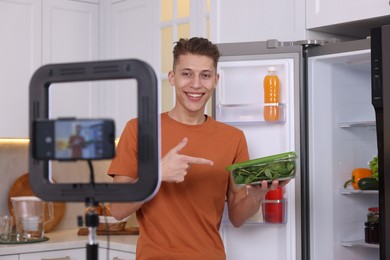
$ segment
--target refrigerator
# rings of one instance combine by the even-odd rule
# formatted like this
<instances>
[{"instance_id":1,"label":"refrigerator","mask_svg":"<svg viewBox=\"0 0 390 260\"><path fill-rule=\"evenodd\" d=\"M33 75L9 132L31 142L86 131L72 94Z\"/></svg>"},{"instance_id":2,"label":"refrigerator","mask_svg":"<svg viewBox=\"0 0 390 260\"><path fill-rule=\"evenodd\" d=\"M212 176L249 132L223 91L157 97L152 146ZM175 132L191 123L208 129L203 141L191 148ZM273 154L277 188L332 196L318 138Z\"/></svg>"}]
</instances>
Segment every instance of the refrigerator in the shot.
<instances>
[{"instance_id":1,"label":"refrigerator","mask_svg":"<svg viewBox=\"0 0 390 260\"><path fill-rule=\"evenodd\" d=\"M284 188L282 204L284 220L278 223L265 222L263 214L264 202L257 214L241 227L236 229L229 221L225 209L220 232L226 248L227 259L312 260L346 259L363 260L386 259L390 257L390 224L390 204L390 188L390 178L383 173L390 172L390 161L385 161L390 155L390 136L385 135L390 132L390 88L390 62L390 25L372 29L372 36L362 40L340 42L334 39L327 41L280 42L276 41L224 43L217 45L222 53L218 68L220 80L213 97L213 117L217 120L234 126L244 131L247 139L250 159L292 151L297 152L296 175ZM279 121L264 121L264 99L263 80L270 66L275 67L280 83L280 100L277 104L280 114ZM344 183L351 178L351 171L356 168L369 168L369 163L376 154L379 160L380 189L367 191L355 190L350 186L344 187ZM369 207L380 207L380 244L365 243L365 224Z\"/></svg>"}]
</instances>

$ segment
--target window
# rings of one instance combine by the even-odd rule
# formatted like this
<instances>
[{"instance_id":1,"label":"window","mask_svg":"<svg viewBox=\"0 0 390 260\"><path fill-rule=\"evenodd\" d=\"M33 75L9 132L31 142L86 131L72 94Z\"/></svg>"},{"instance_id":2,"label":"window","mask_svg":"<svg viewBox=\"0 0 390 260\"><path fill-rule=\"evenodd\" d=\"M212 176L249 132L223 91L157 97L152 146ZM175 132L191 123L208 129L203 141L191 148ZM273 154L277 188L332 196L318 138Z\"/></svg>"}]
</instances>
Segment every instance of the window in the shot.
<instances>
[{"instance_id":1,"label":"window","mask_svg":"<svg viewBox=\"0 0 390 260\"><path fill-rule=\"evenodd\" d=\"M210 26L209 20L210 0L160 0L161 8L160 20L161 40L161 70L160 74L161 88L161 98L162 104L161 111L164 112L172 109L175 101L174 90L167 80L168 73L172 68L173 59L172 52L174 42L181 38L189 38L195 36L209 37ZM209 109L211 112L211 106L208 104Z\"/></svg>"}]
</instances>

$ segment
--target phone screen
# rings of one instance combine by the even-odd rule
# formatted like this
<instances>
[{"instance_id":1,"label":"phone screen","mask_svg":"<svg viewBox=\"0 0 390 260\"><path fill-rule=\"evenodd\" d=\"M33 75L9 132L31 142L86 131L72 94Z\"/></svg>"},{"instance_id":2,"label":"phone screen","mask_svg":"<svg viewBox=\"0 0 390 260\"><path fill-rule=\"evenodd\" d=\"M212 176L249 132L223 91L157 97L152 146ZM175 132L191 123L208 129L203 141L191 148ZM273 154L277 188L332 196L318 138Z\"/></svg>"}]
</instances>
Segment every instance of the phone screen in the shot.
<instances>
[{"instance_id":1,"label":"phone screen","mask_svg":"<svg viewBox=\"0 0 390 260\"><path fill-rule=\"evenodd\" d=\"M115 155L115 130L113 121L105 119L77 119L73 120L61 119L59 120L50 120L36 121L34 124L34 131L33 135L35 140L33 143L33 156L37 159L74 160L93 160L113 158Z\"/></svg>"}]
</instances>

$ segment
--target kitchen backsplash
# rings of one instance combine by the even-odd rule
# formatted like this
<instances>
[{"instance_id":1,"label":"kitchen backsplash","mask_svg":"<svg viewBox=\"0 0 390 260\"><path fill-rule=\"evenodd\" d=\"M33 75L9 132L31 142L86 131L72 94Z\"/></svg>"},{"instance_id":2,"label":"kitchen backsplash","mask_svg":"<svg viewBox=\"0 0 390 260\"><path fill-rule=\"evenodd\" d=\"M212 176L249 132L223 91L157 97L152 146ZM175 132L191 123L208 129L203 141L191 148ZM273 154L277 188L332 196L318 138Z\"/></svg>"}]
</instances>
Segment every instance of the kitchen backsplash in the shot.
<instances>
[{"instance_id":1,"label":"kitchen backsplash","mask_svg":"<svg viewBox=\"0 0 390 260\"><path fill-rule=\"evenodd\" d=\"M8 205L8 193L12 185L19 177L28 172L28 152L29 146L28 142L0 141L0 174L1 178L0 185L0 215L9 214ZM70 183L77 182L89 182L89 168L86 162L81 161L79 162L61 163L57 162L53 162L52 173L53 171L53 178L57 183L66 182ZM80 215L84 217L86 207L84 203L71 202L67 202L64 216L55 229L77 229L77 216ZM104 160L93 162L96 182L112 182L111 178L106 173L110 163L110 160ZM136 226L137 224L135 216L132 216L128 222L128 226Z\"/></svg>"}]
</instances>

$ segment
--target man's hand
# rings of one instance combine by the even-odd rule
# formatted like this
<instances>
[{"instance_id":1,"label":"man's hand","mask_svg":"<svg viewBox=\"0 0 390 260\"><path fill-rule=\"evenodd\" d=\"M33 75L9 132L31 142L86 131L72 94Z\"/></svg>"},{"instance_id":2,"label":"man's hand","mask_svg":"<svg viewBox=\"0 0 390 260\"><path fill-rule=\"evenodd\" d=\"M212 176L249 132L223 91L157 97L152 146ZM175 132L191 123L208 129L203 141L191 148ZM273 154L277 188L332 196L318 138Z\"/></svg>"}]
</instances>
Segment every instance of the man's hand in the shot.
<instances>
[{"instance_id":1,"label":"man's hand","mask_svg":"<svg viewBox=\"0 0 390 260\"><path fill-rule=\"evenodd\" d=\"M189 139L184 138L177 146L173 148L163 157L162 162L162 181L170 182L174 182L178 183L183 181L186 175L188 170L191 166L191 164L198 164L213 165L213 161L207 159L179 154L179 153L186 145Z\"/></svg>"}]
</instances>

